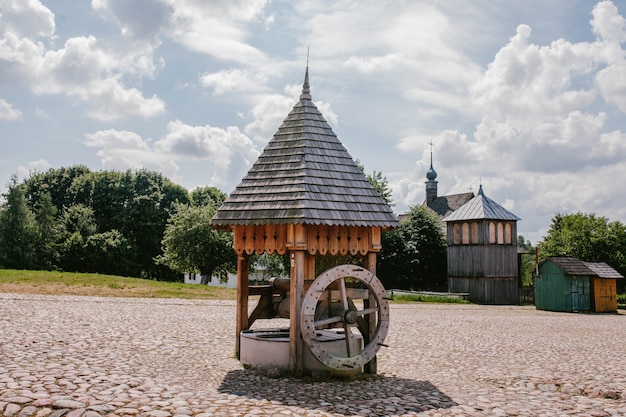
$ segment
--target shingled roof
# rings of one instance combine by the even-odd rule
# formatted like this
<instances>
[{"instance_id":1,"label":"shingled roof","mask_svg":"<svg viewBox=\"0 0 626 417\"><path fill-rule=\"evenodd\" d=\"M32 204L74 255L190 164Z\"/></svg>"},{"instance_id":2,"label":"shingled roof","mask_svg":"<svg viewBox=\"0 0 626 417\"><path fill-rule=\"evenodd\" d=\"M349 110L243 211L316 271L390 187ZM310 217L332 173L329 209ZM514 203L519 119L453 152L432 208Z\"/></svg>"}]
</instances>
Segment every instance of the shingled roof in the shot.
<instances>
[{"instance_id":1,"label":"shingled roof","mask_svg":"<svg viewBox=\"0 0 626 417\"><path fill-rule=\"evenodd\" d=\"M274 224L318 224L344 226L362 226L392 228L399 227L398 220L387 203L383 200L354 161L312 101L307 67L302 93L300 98L246 175L218 210L211 223L216 226Z\"/></svg>"},{"instance_id":2,"label":"shingled roof","mask_svg":"<svg viewBox=\"0 0 626 417\"><path fill-rule=\"evenodd\" d=\"M545 260L551 261L559 267L562 271L571 276L595 276L606 279L620 279L624 278L620 273L604 262L585 262L573 257L550 257Z\"/></svg>"},{"instance_id":3,"label":"shingled roof","mask_svg":"<svg viewBox=\"0 0 626 417\"><path fill-rule=\"evenodd\" d=\"M521 219L492 200L485 196L481 184L478 193L478 194L464 205L444 218L443 221L449 222L450 221L475 220L487 219L498 220L508 220L517 221Z\"/></svg>"},{"instance_id":4,"label":"shingled roof","mask_svg":"<svg viewBox=\"0 0 626 417\"><path fill-rule=\"evenodd\" d=\"M468 193L456 194L452 195L442 196L436 197L430 204L424 203L426 206L442 217L445 217L458 209L475 197L473 191Z\"/></svg>"}]
</instances>

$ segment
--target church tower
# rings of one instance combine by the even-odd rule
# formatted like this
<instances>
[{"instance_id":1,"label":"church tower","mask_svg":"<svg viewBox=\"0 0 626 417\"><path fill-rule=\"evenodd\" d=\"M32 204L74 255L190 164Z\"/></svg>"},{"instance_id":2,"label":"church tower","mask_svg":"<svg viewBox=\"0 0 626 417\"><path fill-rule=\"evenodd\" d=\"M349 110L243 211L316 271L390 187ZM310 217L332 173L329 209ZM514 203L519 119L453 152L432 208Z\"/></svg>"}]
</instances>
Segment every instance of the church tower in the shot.
<instances>
[{"instance_id":1,"label":"church tower","mask_svg":"<svg viewBox=\"0 0 626 417\"><path fill-rule=\"evenodd\" d=\"M430 164L430 168L426 175L428 181L425 182L426 199L425 200L426 206L430 206L434 201L437 197L438 192L437 187L438 181L436 181L437 173L433 168L432 155L432 144L431 142Z\"/></svg>"}]
</instances>

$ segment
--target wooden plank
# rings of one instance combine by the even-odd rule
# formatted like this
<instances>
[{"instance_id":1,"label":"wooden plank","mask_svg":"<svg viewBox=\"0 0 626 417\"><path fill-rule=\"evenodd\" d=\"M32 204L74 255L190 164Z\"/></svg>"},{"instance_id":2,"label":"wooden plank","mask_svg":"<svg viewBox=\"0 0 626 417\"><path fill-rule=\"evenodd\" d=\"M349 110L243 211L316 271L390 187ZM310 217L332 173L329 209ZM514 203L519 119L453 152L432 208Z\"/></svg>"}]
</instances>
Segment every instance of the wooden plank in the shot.
<instances>
[{"instance_id":1,"label":"wooden plank","mask_svg":"<svg viewBox=\"0 0 626 417\"><path fill-rule=\"evenodd\" d=\"M348 228L342 225L339 229L339 240L338 238L339 248L338 253L341 255L345 255L349 252Z\"/></svg>"},{"instance_id":2,"label":"wooden plank","mask_svg":"<svg viewBox=\"0 0 626 417\"><path fill-rule=\"evenodd\" d=\"M273 224L269 224L265 226L265 234L266 238L265 243L265 249L268 254L273 254L276 250L276 226Z\"/></svg>"},{"instance_id":3,"label":"wooden plank","mask_svg":"<svg viewBox=\"0 0 626 417\"><path fill-rule=\"evenodd\" d=\"M375 337L377 328L377 319L374 314L370 314L368 322L369 333L363 343L366 344ZM376 275L376 269L377 257L375 252L370 252L365 259L365 268L374 275ZM371 374L377 374L377 358L375 355L364 367L364 372ZM369 300L364 301L364 307L367 308L373 306L376 302L374 295L370 295Z\"/></svg>"},{"instance_id":4,"label":"wooden plank","mask_svg":"<svg viewBox=\"0 0 626 417\"><path fill-rule=\"evenodd\" d=\"M265 233L265 225L257 225L255 228L255 251L257 255L262 255L265 251L266 234Z\"/></svg>"},{"instance_id":5,"label":"wooden plank","mask_svg":"<svg viewBox=\"0 0 626 417\"><path fill-rule=\"evenodd\" d=\"M358 253L364 257L369 251L370 245L370 239L369 241L370 235L367 227L358 227L357 230L358 234L357 238L358 242Z\"/></svg>"},{"instance_id":6,"label":"wooden plank","mask_svg":"<svg viewBox=\"0 0 626 417\"><path fill-rule=\"evenodd\" d=\"M306 225L299 224L295 224L295 234L294 249L299 249L306 250L307 242L307 229Z\"/></svg>"},{"instance_id":7,"label":"wooden plank","mask_svg":"<svg viewBox=\"0 0 626 417\"><path fill-rule=\"evenodd\" d=\"M241 331L248 328L248 301L249 295L248 291L249 281L249 259L246 254L238 255L237 268L237 273L238 277L237 282L237 300L236 323L236 353L238 360L240 357L240 339Z\"/></svg>"},{"instance_id":8,"label":"wooden plank","mask_svg":"<svg viewBox=\"0 0 626 417\"><path fill-rule=\"evenodd\" d=\"M379 252L382 248L382 242L381 227L371 227L370 229L369 227L370 239L370 251Z\"/></svg>"},{"instance_id":9,"label":"wooden plank","mask_svg":"<svg viewBox=\"0 0 626 417\"><path fill-rule=\"evenodd\" d=\"M286 238L285 242L287 249L291 249L295 247L295 224L290 224L286 225Z\"/></svg>"},{"instance_id":10,"label":"wooden plank","mask_svg":"<svg viewBox=\"0 0 626 417\"><path fill-rule=\"evenodd\" d=\"M308 225L306 228L306 242L307 249L310 255L315 255L318 250L318 241L319 243L318 234L318 227L315 225Z\"/></svg>"},{"instance_id":11,"label":"wooden plank","mask_svg":"<svg viewBox=\"0 0 626 417\"><path fill-rule=\"evenodd\" d=\"M275 233L276 237L275 242L275 249L277 254L282 255L286 253L287 249L287 225L281 224L274 226Z\"/></svg>"},{"instance_id":12,"label":"wooden plank","mask_svg":"<svg viewBox=\"0 0 626 417\"><path fill-rule=\"evenodd\" d=\"M348 237L349 236L348 240L349 240L348 246L350 255L355 256L359 253L359 229L356 227L351 227L348 229L349 233Z\"/></svg>"},{"instance_id":13,"label":"wooden plank","mask_svg":"<svg viewBox=\"0 0 626 417\"><path fill-rule=\"evenodd\" d=\"M325 256L329 249L329 226L325 225L318 225L318 237L319 235L318 244L318 251L320 255Z\"/></svg>"},{"instance_id":14,"label":"wooden plank","mask_svg":"<svg viewBox=\"0 0 626 417\"><path fill-rule=\"evenodd\" d=\"M291 252L291 268L290 275L291 279L290 286L290 343L289 350L290 354L289 361L290 374L298 376L304 373L304 342L302 338L300 321L301 317L302 301L304 294L304 276L305 270L306 252L302 251Z\"/></svg>"},{"instance_id":15,"label":"wooden plank","mask_svg":"<svg viewBox=\"0 0 626 417\"><path fill-rule=\"evenodd\" d=\"M234 227L234 236L233 247L237 255L243 254L245 249L245 241L244 236L245 230L244 226L239 225Z\"/></svg>"},{"instance_id":16,"label":"wooden plank","mask_svg":"<svg viewBox=\"0 0 626 417\"><path fill-rule=\"evenodd\" d=\"M256 229L255 225L246 225L245 228L245 253L248 255L252 255L255 251L255 229Z\"/></svg>"},{"instance_id":17,"label":"wooden plank","mask_svg":"<svg viewBox=\"0 0 626 417\"><path fill-rule=\"evenodd\" d=\"M334 256L335 254L336 256L339 251L339 226L331 226L329 229L329 237L328 250L329 254Z\"/></svg>"}]
</instances>

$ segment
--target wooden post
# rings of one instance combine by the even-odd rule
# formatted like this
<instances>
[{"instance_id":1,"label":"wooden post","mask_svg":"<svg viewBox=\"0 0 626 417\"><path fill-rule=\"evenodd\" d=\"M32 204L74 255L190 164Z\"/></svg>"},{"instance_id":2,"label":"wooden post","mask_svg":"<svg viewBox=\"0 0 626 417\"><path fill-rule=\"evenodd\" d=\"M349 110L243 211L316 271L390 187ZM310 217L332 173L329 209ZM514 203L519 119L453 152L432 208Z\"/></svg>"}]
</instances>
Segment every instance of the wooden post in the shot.
<instances>
[{"instance_id":1,"label":"wooden post","mask_svg":"<svg viewBox=\"0 0 626 417\"><path fill-rule=\"evenodd\" d=\"M237 270L238 275L237 288L237 302L236 325L236 355L239 360L240 357L240 339L241 331L248 328L248 309L249 287L249 260L248 256L245 252L238 255Z\"/></svg>"},{"instance_id":2,"label":"wooden post","mask_svg":"<svg viewBox=\"0 0 626 417\"><path fill-rule=\"evenodd\" d=\"M376 252L368 252L366 259L366 269L372 273L372 274L376 275L376 265L377 259ZM376 333L376 329L377 323L376 318L373 314L369 314L369 333L368 342L374 338ZM375 356L366 364L364 368L365 373L373 374L377 374L377 357ZM375 298L370 293L369 300L367 300L368 306L376 302Z\"/></svg>"},{"instance_id":3,"label":"wooden post","mask_svg":"<svg viewBox=\"0 0 626 417\"><path fill-rule=\"evenodd\" d=\"M304 295L304 286L305 264L306 252L302 250L297 250L290 253L290 316L290 332L289 369L291 374L297 376L302 375L304 370L304 342L302 338L300 321L301 317L302 302Z\"/></svg>"}]
</instances>

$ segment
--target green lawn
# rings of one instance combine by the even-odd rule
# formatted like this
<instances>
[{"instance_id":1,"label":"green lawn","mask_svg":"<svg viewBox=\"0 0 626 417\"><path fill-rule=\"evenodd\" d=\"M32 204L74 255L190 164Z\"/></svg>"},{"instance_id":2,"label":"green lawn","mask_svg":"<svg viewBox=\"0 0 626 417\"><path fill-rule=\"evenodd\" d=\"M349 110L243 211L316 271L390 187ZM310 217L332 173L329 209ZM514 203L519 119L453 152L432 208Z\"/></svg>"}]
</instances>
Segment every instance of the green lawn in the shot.
<instances>
[{"instance_id":1,"label":"green lawn","mask_svg":"<svg viewBox=\"0 0 626 417\"><path fill-rule=\"evenodd\" d=\"M0 270L0 292L15 293L66 295L85 295L89 296L165 298L202 299L235 299L236 290L209 286L164 282L135 278L96 274L22 270Z\"/></svg>"}]
</instances>

